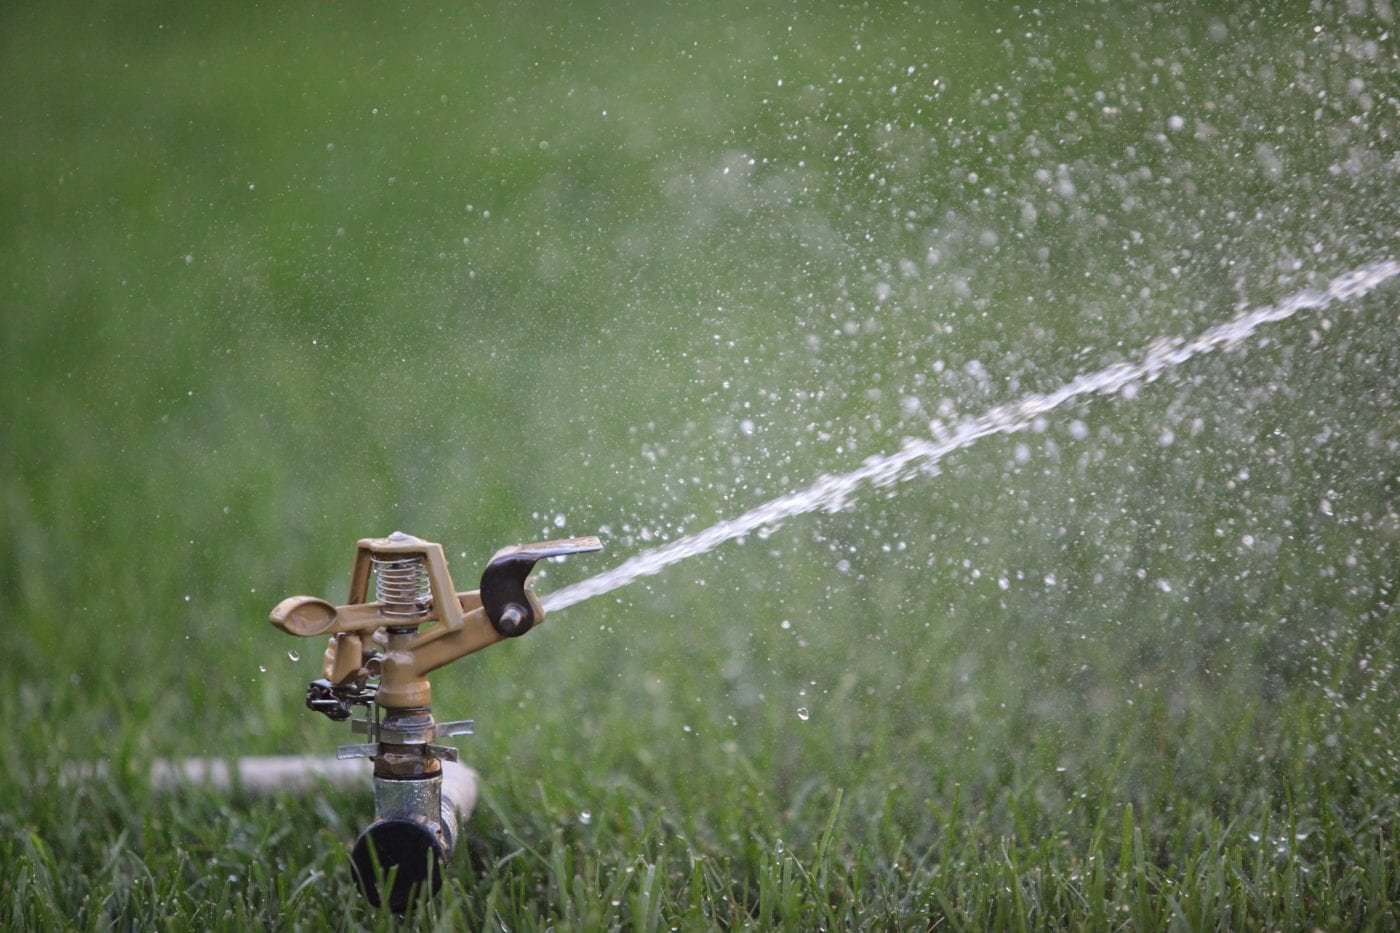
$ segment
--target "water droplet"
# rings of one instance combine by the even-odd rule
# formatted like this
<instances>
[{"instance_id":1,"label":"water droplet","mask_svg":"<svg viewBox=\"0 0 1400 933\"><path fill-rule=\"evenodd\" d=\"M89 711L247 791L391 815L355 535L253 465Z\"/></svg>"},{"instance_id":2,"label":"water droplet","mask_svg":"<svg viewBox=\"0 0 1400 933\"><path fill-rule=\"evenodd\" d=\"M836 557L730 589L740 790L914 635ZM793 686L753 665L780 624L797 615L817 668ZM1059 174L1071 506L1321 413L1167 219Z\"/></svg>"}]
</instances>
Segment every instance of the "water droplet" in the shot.
<instances>
[{"instance_id":1,"label":"water droplet","mask_svg":"<svg viewBox=\"0 0 1400 933\"><path fill-rule=\"evenodd\" d=\"M808 721L810 718L810 710L806 707L798 707L797 712L798 718L803 721Z\"/></svg>"},{"instance_id":2,"label":"water droplet","mask_svg":"<svg viewBox=\"0 0 1400 933\"><path fill-rule=\"evenodd\" d=\"M567 519L563 513L559 513L554 517L553 522L556 527L561 528L565 527Z\"/></svg>"},{"instance_id":3,"label":"water droplet","mask_svg":"<svg viewBox=\"0 0 1400 933\"><path fill-rule=\"evenodd\" d=\"M296 662L300 660L300 655L297 651L293 650L289 650L287 653L288 658L293 662Z\"/></svg>"}]
</instances>

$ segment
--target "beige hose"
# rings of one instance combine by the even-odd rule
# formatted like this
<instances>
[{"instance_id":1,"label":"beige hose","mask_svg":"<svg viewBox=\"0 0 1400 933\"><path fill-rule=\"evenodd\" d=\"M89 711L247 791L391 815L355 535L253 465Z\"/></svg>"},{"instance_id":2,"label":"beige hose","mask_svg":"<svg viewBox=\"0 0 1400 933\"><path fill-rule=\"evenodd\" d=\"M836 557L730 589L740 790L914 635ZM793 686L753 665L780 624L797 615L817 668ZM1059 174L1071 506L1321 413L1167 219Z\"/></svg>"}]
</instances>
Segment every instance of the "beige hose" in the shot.
<instances>
[{"instance_id":1,"label":"beige hose","mask_svg":"<svg viewBox=\"0 0 1400 933\"><path fill-rule=\"evenodd\" d=\"M301 795L327 788L371 790L372 765L367 759L339 759L324 757L287 755L283 756L250 756L230 760L214 758L156 759L151 764L150 786L159 792L171 792L187 787L198 787L220 792L238 791L252 796ZM460 821L466 821L475 807L478 792L476 772L468 766L455 762L443 762L441 794L457 812ZM108 762L82 762L63 769L61 784L71 786L88 781L109 779Z\"/></svg>"}]
</instances>

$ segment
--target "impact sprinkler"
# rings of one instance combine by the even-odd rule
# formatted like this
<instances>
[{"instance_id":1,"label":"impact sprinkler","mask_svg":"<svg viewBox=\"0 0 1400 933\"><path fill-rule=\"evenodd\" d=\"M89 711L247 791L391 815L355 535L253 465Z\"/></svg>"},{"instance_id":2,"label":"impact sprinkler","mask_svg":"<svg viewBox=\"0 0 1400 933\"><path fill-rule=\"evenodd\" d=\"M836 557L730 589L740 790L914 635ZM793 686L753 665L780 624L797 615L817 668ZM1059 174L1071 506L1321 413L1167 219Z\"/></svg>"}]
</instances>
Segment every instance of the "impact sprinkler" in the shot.
<instances>
[{"instance_id":1,"label":"impact sprinkler","mask_svg":"<svg viewBox=\"0 0 1400 933\"><path fill-rule=\"evenodd\" d=\"M543 607L526 583L533 566L541 559L602 549L599 538L585 537L502 548L484 568L478 590L458 593L453 586L441 545L397 532L388 537L359 540L346 605L336 606L315 597L295 596L278 603L269 617L272 624L289 634L306 637L330 635L320 678L309 684L306 705L336 721L351 720L356 706L363 706L364 718L351 721L352 730L367 737L364 743L339 746L337 758L372 758L376 817L355 842L351 864L360 890L375 908L381 905L380 885L390 878L387 900L392 910L403 912L422 883L435 895L458 836L457 809L469 809L462 796L475 793L469 771L457 763L458 749L437 742L444 737L472 734L472 721L436 722L432 716L429 672L505 639L522 635L545 619ZM375 585L374 600L368 596L371 574Z\"/></svg>"}]
</instances>

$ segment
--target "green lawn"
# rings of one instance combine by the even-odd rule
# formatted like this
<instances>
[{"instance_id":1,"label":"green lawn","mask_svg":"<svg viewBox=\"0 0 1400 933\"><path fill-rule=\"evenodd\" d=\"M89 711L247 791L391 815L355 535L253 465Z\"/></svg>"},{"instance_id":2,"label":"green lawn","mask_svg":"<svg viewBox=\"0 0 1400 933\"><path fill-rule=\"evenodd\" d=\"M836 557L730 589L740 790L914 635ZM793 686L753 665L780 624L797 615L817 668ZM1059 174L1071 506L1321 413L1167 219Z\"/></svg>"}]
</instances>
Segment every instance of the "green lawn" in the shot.
<instances>
[{"instance_id":1,"label":"green lawn","mask_svg":"<svg viewBox=\"0 0 1400 933\"><path fill-rule=\"evenodd\" d=\"M608 550L540 569L541 593L1013 399L1400 252L1400 69L1391 4L720 4L609 4L450 7L6 4L0 12L0 608L8 640L0 692L0 921L10 928L354 928L392 924L358 904L345 853L373 810L368 793L262 801L146 788L150 758L326 752L350 736L301 705L321 652L268 626L269 608L294 592L343 599L356 539L400 529L443 544L463 588L502 544L600 532ZM983 440L924 477L680 564L435 675L435 713L479 723L462 754L483 776L483 796L440 898L415 919L464 928L859 928L1386 929L1400 925L1400 470L1400 286L1294 318L1134 392L1072 406L1019 435ZM60 788L65 765L106 759L111 782Z\"/></svg>"}]
</instances>

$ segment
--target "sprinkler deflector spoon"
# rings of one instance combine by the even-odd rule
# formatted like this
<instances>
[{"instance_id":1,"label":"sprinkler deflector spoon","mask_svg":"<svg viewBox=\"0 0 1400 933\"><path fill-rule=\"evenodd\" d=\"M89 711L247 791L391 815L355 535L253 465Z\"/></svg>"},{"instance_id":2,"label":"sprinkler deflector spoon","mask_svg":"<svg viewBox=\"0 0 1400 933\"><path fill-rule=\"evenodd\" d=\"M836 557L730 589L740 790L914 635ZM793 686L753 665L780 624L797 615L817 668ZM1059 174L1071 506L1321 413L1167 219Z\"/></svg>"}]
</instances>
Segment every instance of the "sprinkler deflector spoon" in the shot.
<instances>
[{"instance_id":1,"label":"sprinkler deflector spoon","mask_svg":"<svg viewBox=\"0 0 1400 933\"><path fill-rule=\"evenodd\" d=\"M537 621L543 621L544 612L542 608L537 611L525 589L525 582L536 562L542 559L602 550L600 538L590 536L503 548L494 555L483 572L479 590L483 607L497 632L506 637L517 637L529 631Z\"/></svg>"},{"instance_id":2,"label":"sprinkler deflector spoon","mask_svg":"<svg viewBox=\"0 0 1400 933\"><path fill-rule=\"evenodd\" d=\"M432 717L429 672L507 638L521 636L545 619L544 608L526 582L537 561L603 549L600 539L590 536L502 548L488 562L476 591L459 592L454 588L441 545L398 532L386 537L358 541L347 602L339 607L317 597L296 596L283 600L270 612L271 624L297 637L329 636L320 677L307 687L306 706L339 722L351 718L357 705L365 708L365 718L353 721L351 730L366 736L366 742L338 747L338 758L372 758L377 817L356 841L352 861L355 877L367 900L376 908L383 902L388 877L387 899L392 910L405 911L420 886L436 892L458 836L456 815L461 805L452 780L444 784L444 764L457 762L457 748L436 743L439 738L472 733L472 721L438 722ZM371 576L375 582L374 599L369 598Z\"/></svg>"}]
</instances>

